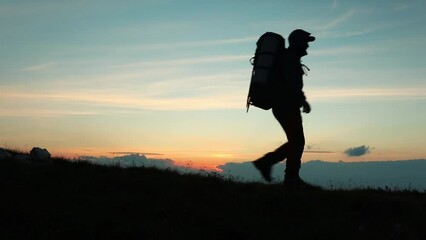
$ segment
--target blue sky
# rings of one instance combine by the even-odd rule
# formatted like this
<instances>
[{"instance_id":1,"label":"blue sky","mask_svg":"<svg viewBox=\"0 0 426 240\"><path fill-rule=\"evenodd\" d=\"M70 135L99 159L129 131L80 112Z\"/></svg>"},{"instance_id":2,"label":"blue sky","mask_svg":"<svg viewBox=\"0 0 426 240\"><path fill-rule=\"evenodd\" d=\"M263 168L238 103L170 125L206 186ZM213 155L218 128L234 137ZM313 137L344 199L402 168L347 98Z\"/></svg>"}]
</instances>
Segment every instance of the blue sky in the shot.
<instances>
[{"instance_id":1,"label":"blue sky","mask_svg":"<svg viewBox=\"0 0 426 240\"><path fill-rule=\"evenodd\" d=\"M69 156L90 155L107 155L111 152L148 152L157 153L182 163L190 162L196 165L215 165L227 162L239 162L254 159L279 146L284 140L284 134L270 112L253 108L245 114L245 103L251 71L249 59L253 54L257 38L266 31L274 31L286 37L293 29L303 28L317 37L303 61L311 70L305 80L305 92L312 106L312 113L303 116L307 143L303 160L358 161L425 158L426 154L426 104L426 51L423 44L426 40L425 15L426 3L421 1L192 1L62 1L0 1L0 144L25 149L41 145L56 154ZM362 156L352 157L345 155L346 149L362 146L369 146L369 151Z\"/></svg>"}]
</instances>

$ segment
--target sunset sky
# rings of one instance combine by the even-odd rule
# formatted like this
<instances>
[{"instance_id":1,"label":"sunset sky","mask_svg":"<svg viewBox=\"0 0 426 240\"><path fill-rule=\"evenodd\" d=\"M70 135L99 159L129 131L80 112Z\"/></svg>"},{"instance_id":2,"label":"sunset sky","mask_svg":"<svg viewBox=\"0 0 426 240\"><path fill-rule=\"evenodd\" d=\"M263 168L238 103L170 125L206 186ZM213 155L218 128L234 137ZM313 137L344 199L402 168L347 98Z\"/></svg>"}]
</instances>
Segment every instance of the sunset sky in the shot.
<instances>
[{"instance_id":1,"label":"sunset sky","mask_svg":"<svg viewBox=\"0 0 426 240\"><path fill-rule=\"evenodd\" d=\"M312 112L304 116L306 144L303 160L346 161L397 160L426 158L426 2L422 0L386 1L382 0L341 1L225 0L210 1L194 0L149 0L135 1L85 0L62 1L32 0L22 1L0 0L0 146L28 150L35 146L46 148L53 154L70 157L87 156L112 156L135 152L154 158L166 158L174 160L177 164L212 167L228 162L240 162L252 160L277 147L285 141L284 133L270 112L253 108L246 114L245 104L251 72L249 60L253 55L257 38L266 31L280 32L286 39L291 30L302 28L316 36L303 61L311 70L305 78L305 93L312 107ZM350 154L351 150L364 150L359 154Z\"/></svg>"}]
</instances>

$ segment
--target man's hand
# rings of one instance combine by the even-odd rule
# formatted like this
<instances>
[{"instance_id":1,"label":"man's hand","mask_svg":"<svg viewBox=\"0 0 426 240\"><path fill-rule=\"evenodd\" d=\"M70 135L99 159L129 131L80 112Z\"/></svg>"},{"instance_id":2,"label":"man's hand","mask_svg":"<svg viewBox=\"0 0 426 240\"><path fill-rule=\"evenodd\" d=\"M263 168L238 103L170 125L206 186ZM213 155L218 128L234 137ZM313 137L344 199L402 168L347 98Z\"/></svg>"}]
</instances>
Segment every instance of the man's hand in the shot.
<instances>
[{"instance_id":1,"label":"man's hand","mask_svg":"<svg viewBox=\"0 0 426 240\"><path fill-rule=\"evenodd\" d=\"M311 108L308 102L305 100L304 102L303 100L302 107L302 111L305 113L310 113L311 109Z\"/></svg>"}]
</instances>

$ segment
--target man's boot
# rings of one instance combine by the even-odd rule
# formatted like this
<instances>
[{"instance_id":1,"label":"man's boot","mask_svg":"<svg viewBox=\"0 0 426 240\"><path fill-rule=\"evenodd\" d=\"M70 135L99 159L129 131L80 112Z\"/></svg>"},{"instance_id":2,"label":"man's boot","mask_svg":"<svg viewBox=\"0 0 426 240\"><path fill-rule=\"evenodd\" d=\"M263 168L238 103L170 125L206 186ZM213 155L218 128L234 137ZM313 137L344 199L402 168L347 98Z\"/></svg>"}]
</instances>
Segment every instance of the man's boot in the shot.
<instances>
[{"instance_id":1,"label":"man's boot","mask_svg":"<svg viewBox=\"0 0 426 240\"><path fill-rule=\"evenodd\" d=\"M318 186L312 185L308 183L301 179L298 173L286 173L284 181L284 185L285 189L292 190L321 190L322 188Z\"/></svg>"},{"instance_id":2,"label":"man's boot","mask_svg":"<svg viewBox=\"0 0 426 240\"><path fill-rule=\"evenodd\" d=\"M259 170L262 176L267 182L271 182L272 181L271 172L272 166L277 162L275 158L275 154L271 152L266 154L262 157L252 162L254 164L255 168Z\"/></svg>"}]
</instances>

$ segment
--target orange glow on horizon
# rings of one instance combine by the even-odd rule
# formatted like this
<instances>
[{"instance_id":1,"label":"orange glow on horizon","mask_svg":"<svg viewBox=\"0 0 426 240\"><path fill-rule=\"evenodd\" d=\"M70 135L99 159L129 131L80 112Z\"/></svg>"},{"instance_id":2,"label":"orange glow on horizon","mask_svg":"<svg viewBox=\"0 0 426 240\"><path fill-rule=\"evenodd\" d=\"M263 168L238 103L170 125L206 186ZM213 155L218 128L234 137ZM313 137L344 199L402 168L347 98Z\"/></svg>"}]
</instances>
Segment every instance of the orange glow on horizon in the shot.
<instances>
[{"instance_id":1,"label":"orange glow on horizon","mask_svg":"<svg viewBox=\"0 0 426 240\"><path fill-rule=\"evenodd\" d=\"M82 156L104 157L111 158L133 154L145 155L149 159L157 159L161 160L168 159L173 161L174 166L188 168L203 171L223 172L217 167L228 163L240 163L254 160L263 155L263 153L257 154L245 154L247 155L230 154L229 151L225 153L220 153L216 152L212 153L204 152L195 152L186 153L182 151L174 152L171 151L164 154L159 154L155 152L167 152L165 151L156 151L156 148L151 152L142 152L132 149L125 151L109 151L103 148L79 149L51 148L53 149L46 149L55 157L62 157L68 159L78 159ZM330 162L336 162L340 161L349 162L386 161L420 159L425 159L421 152L408 154L407 152L389 153L372 153L359 157L349 157L344 154L339 152L317 151L307 151L303 153L302 162L308 162L314 160L320 160Z\"/></svg>"},{"instance_id":2,"label":"orange glow on horizon","mask_svg":"<svg viewBox=\"0 0 426 240\"><path fill-rule=\"evenodd\" d=\"M109 151L102 149L91 150L71 149L65 149L57 148L52 150L46 149L51 153L53 157L59 157L67 159L79 159L84 156L113 158L120 156L135 154L143 155L149 159L159 159L157 160L169 159L173 161L173 165L179 167L183 167L198 170L221 172L222 171L216 167L230 161L226 160L233 155L227 154L211 154L210 156L206 155L194 155L191 157L186 154L185 155L179 154L171 155L173 154L166 154L148 153L137 151Z\"/></svg>"}]
</instances>

